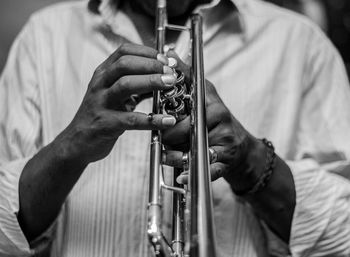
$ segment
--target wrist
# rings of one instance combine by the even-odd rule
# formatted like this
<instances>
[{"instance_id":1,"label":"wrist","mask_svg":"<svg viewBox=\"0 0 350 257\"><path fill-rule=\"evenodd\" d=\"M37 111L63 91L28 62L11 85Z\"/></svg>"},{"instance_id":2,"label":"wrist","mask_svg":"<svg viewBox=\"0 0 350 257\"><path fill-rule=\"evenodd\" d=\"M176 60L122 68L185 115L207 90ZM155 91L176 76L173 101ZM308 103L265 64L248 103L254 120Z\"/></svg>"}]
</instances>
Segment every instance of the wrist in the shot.
<instances>
[{"instance_id":1,"label":"wrist","mask_svg":"<svg viewBox=\"0 0 350 257\"><path fill-rule=\"evenodd\" d=\"M84 158L83 153L83 152L79 147L80 143L76 141L80 139L74 136L71 136L71 133L66 133L68 132L64 131L62 133L57 136L51 144L51 148L54 153L56 158L59 162L64 164L65 166L76 167L84 167L88 165L89 161Z\"/></svg>"},{"instance_id":2,"label":"wrist","mask_svg":"<svg viewBox=\"0 0 350 257\"><path fill-rule=\"evenodd\" d=\"M230 184L234 192L241 195L243 192L248 192L253 189L258 182L264 172L266 168L266 160L268 153L268 149L263 141L252 137L246 145L246 153L242 161L238 166L237 169L231 172L232 176L228 181Z\"/></svg>"}]
</instances>

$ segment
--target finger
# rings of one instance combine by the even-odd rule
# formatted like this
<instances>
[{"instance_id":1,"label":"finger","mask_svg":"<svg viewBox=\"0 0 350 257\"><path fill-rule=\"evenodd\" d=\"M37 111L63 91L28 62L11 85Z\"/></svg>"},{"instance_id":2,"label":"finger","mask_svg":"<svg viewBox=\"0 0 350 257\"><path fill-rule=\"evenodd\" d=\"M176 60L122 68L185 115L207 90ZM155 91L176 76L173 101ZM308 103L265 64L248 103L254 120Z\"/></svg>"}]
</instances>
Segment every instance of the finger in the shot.
<instances>
[{"instance_id":1,"label":"finger","mask_svg":"<svg viewBox=\"0 0 350 257\"><path fill-rule=\"evenodd\" d=\"M163 151L162 159L162 163L169 166L179 168L183 168L184 164L183 153L182 151L168 150L164 150L166 151ZM217 162L221 162L226 163L229 159L229 154L225 154L225 147L219 146L211 146L209 149L209 159L211 164L213 164Z\"/></svg>"},{"instance_id":2,"label":"finger","mask_svg":"<svg viewBox=\"0 0 350 257\"><path fill-rule=\"evenodd\" d=\"M210 148L214 150L216 154L217 162L230 163L234 163L238 162L241 157L240 153L245 149L241 149L242 146L240 136L235 134L236 132L231 128L225 125L220 125L212 129L209 133L209 138L208 136Z\"/></svg>"},{"instance_id":3,"label":"finger","mask_svg":"<svg viewBox=\"0 0 350 257\"><path fill-rule=\"evenodd\" d=\"M179 151L169 150L164 150L162 154L162 162L165 166L166 165L177 168L183 168L184 164L183 157L183 152Z\"/></svg>"},{"instance_id":4,"label":"finger","mask_svg":"<svg viewBox=\"0 0 350 257\"><path fill-rule=\"evenodd\" d=\"M221 163L215 163L210 166L211 180L212 181L214 181L222 177L227 174L229 170L229 166L225 164ZM180 184L188 184L189 178L189 173L187 172L183 172L176 178L176 182Z\"/></svg>"},{"instance_id":5,"label":"finger","mask_svg":"<svg viewBox=\"0 0 350 257\"><path fill-rule=\"evenodd\" d=\"M107 75L114 81L118 79L123 76L130 75L135 75L158 74L174 74L174 72L171 68L157 60L143 57L126 55L120 58L108 68Z\"/></svg>"},{"instance_id":6,"label":"finger","mask_svg":"<svg viewBox=\"0 0 350 257\"><path fill-rule=\"evenodd\" d=\"M108 94L110 98L114 99L114 98L118 101L123 100L128 98L134 94L144 94L152 92L156 90L164 90L169 89L173 87L176 81L176 76L173 74L152 74L150 75L139 75L123 76L108 89Z\"/></svg>"},{"instance_id":7,"label":"finger","mask_svg":"<svg viewBox=\"0 0 350 257\"><path fill-rule=\"evenodd\" d=\"M209 144L210 146L214 145L215 146L224 146L230 144L235 144L235 133L234 128L232 124L228 124L223 122L216 125L215 127L211 128L208 134L208 138Z\"/></svg>"},{"instance_id":8,"label":"finger","mask_svg":"<svg viewBox=\"0 0 350 257\"><path fill-rule=\"evenodd\" d=\"M188 184L189 178L189 173L187 172L183 172L176 178L176 182L179 184Z\"/></svg>"},{"instance_id":9,"label":"finger","mask_svg":"<svg viewBox=\"0 0 350 257\"><path fill-rule=\"evenodd\" d=\"M246 140L238 141L241 139L235 139L234 135L223 132L223 134L216 135L216 139L210 139L210 148L214 150L216 155L216 162L219 162L230 165L231 168L235 168L244 163L244 159L245 157L244 153L246 152L247 145ZM212 142L213 141L217 142L213 147Z\"/></svg>"},{"instance_id":10,"label":"finger","mask_svg":"<svg viewBox=\"0 0 350 257\"><path fill-rule=\"evenodd\" d=\"M121 57L121 56L126 55L132 55L149 58L157 59L158 53L156 49L149 47L141 45L134 44L128 43L124 43L126 44L123 44L110 55L103 63L103 65L108 66L109 66Z\"/></svg>"},{"instance_id":11,"label":"finger","mask_svg":"<svg viewBox=\"0 0 350 257\"><path fill-rule=\"evenodd\" d=\"M188 115L185 119L179 122L173 127L168 129L163 132L163 143L167 145L173 147L180 145L188 144L189 140L190 130L190 118Z\"/></svg>"},{"instance_id":12,"label":"finger","mask_svg":"<svg viewBox=\"0 0 350 257\"><path fill-rule=\"evenodd\" d=\"M174 72L171 68L159 61L155 59L137 56L131 55L123 55L117 60L109 66L96 71L94 75L94 79L97 80L99 86L104 87L109 87L116 81L123 76L130 75L135 75L158 74L174 74Z\"/></svg>"},{"instance_id":13,"label":"finger","mask_svg":"<svg viewBox=\"0 0 350 257\"><path fill-rule=\"evenodd\" d=\"M211 161L210 161L212 164L217 162L221 162L226 163L229 161L231 161L232 156L230 154L231 152L229 151L227 146L210 146L209 155Z\"/></svg>"},{"instance_id":14,"label":"finger","mask_svg":"<svg viewBox=\"0 0 350 257\"><path fill-rule=\"evenodd\" d=\"M213 104L218 104L218 103L225 107L227 110L227 108L222 100L219 95L215 87L210 81L206 80L205 82L206 94L206 106L207 108L211 106Z\"/></svg>"},{"instance_id":15,"label":"finger","mask_svg":"<svg viewBox=\"0 0 350 257\"><path fill-rule=\"evenodd\" d=\"M159 114L148 115L144 113L136 112L122 112L108 111L107 115L108 115L111 129L120 130L162 130L174 126L177 120L172 116Z\"/></svg>"},{"instance_id":16,"label":"finger","mask_svg":"<svg viewBox=\"0 0 350 257\"><path fill-rule=\"evenodd\" d=\"M209 131L210 131L216 127L217 125L227 123L225 124L229 124L232 120L232 116L231 114L226 107L226 106L219 102L216 102L209 105L207 105L206 111L206 115L207 115L206 119L208 130Z\"/></svg>"},{"instance_id":17,"label":"finger","mask_svg":"<svg viewBox=\"0 0 350 257\"><path fill-rule=\"evenodd\" d=\"M229 170L229 165L219 162L217 162L210 165L211 182L212 181L214 181L227 174Z\"/></svg>"},{"instance_id":18,"label":"finger","mask_svg":"<svg viewBox=\"0 0 350 257\"><path fill-rule=\"evenodd\" d=\"M217 105L213 105L207 109L207 125L209 133L209 139L216 139L224 133L231 136L232 129L225 123L229 124L231 117L230 113L227 113L222 105L218 103ZM166 145L171 146L175 146L188 143L190 134L190 116L187 116L185 119L179 122L173 127L164 131L163 134L163 140ZM223 126L219 126L219 124L225 124ZM215 145L215 141L211 144Z\"/></svg>"}]
</instances>

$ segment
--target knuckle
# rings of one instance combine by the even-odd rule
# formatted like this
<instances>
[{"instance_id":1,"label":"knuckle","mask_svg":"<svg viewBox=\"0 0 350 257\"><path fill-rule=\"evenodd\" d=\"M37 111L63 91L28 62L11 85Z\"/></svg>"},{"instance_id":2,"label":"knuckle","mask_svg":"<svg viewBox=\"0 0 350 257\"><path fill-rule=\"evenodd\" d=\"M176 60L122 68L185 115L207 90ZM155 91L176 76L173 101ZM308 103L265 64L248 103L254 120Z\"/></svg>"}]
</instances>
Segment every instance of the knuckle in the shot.
<instances>
[{"instance_id":1,"label":"knuckle","mask_svg":"<svg viewBox=\"0 0 350 257\"><path fill-rule=\"evenodd\" d=\"M119 52L121 53L125 52L125 43L123 43L123 45L122 43L118 49Z\"/></svg>"},{"instance_id":2,"label":"knuckle","mask_svg":"<svg viewBox=\"0 0 350 257\"><path fill-rule=\"evenodd\" d=\"M95 69L91 82L90 86L100 85L104 85L106 82L106 73L107 71L104 66L100 65Z\"/></svg>"},{"instance_id":3,"label":"knuckle","mask_svg":"<svg viewBox=\"0 0 350 257\"><path fill-rule=\"evenodd\" d=\"M127 94L130 90L130 78L126 76L125 76L121 78L120 78L117 83L117 86L119 90L122 94Z\"/></svg>"},{"instance_id":4,"label":"knuckle","mask_svg":"<svg viewBox=\"0 0 350 257\"><path fill-rule=\"evenodd\" d=\"M155 117L153 117L151 121L151 124L154 126L158 126L159 124L159 119Z\"/></svg>"},{"instance_id":5,"label":"knuckle","mask_svg":"<svg viewBox=\"0 0 350 257\"><path fill-rule=\"evenodd\" d=\"M131 46L131 44L129 43L123 43L118 49L121 54L126 54L128 53Z\"/></svg>"},{"instance_id":6,"label":"knuckle","mask_svg":"<svg viewBox=\"0 0 350 257\"><path fill-rule=\"evenodd\" d=\"M221 111L223 117L223 121L229 123L233 122L232 121L232 116L230 112L229 112L225 106L221 105L222 108Z\"/></svg>"},{"instance_id":7,"label":"knuckle","mask_svg":"<svg viewBox=\"0 0 350 257\"><path fill-rule=\"evenodd\" d=\"M219 166L216 170L216 172L217 178L222 177L224 174L224 170L220 167Z\"/></svg>"},{"instance_id":8,"label":"knuckle","mask_svg":"<svg viewBox=\"0 0 350 257\"><path fill-rule=\"evenodd\" d=\"M152 117L150 118L148 118L149 125L150 124L154 127L156 127L160 125L162 120L162 118L158 115L152 115Z\"/></svg>"},{"instance_id":9,"label":"knuckle","mask_svg":"<svg viewBox=\"0 0 350 257\"><path fill-rule=\"evenodd\" d=\"M238 133L231 128L232 127L226 126L221 126L220 131L220 138L222 142L227 142L225 143L230 144L234 143L236 138L240 137L240 136L236 134Z\"/></svg>"},{"instance_id":10,"label":"knuckle","mask_svg":"<svg viewBox=\"0 0 350 257\"><path fill-rule=\"evenodd\" d=\"M97 67L94 72L94 76L99 76L99 75L104 73L105 72L105 68L103 64L101 64L98 66Z\"/></svg>"},{"instance_id":11,"label":"knuckle","mask_svg":"<svg viewBox=\"0 0 350 257\"><path fill-rule=\"evenodd\" d=\"M120 45L119 47L116 51L117 54L119 55L123 55L124 51L125 52L124 48L125 48L124 44Z\"/></svg>"},{"instance_id":12,"label":"knuckle","mask_svg":"<svg viewBox=\"0 0 350 257\"><path fill-rule=\"evenodd\" d=\"M126 125L126 126L130 128L135 127L136 127L137 123L138 125L138 120L136 116L134 115L130 115L128 116L127 117L125 121Z\"/></svg>"},{"instance_id":13,"label":"knuckle","mask_svg":"<svg viewBox=\"0 0 350 257\"><path fill-rule=\"evenodd\" d=\"M101 127L103 124L104 119L103 115L99 112L98 112L94 114L93 121L93 125L94 123L96 127Z\"/></svg>"},{"instance_id":14,"label":"knuckle","mask_svg":"<svg viewBox=\"0 0 350 257\"><path fill-rule=\"evenodd\" d=\"M117 63L118 67L127 67L129 63L129 61L127 57L126 56L122 56L118 59Z\"/></svg>"},{"instance_id":15,"label":"knuckle","mask_svg":"<svg viewBox=\"0 0 350 257\"><path fill-rule=\"evenodd\" d=\"M88 87L86 93L84 97L84 101L93 100L95 100L94 99L100 90L100 86L103 83L101 79L99 78L94 78L89 82Z\"/></svg>"},{"instance_id":16,"label":"knuckle","mask_svg":"<svg viewBox=\"0 0 350 257\"><path fill-rule=\"evenodd\" d=\"M224 168L220 166L216 166L216 167L212 169L212 180L216 180L220 178L221 177L225 176L225 172Z\"/></svg>"},{"instance_id":17,"label":"knuckle","mask_svg":"<svg viewBox=\"0 0 350 257\"><path fill-rule=\"evenodd\" d=\"M225 153L229 156L234 157L232 158L237 158L237 154L240 153L240 145L233 145L233 144L227 149L226 150L227 152Z\"/></svg>"},{"instance_id":18,"label":"knuckle","mask_svg":"<svg viewBox=\"0 0 350 257\"><path fill-rule=\"evenodd\" d=\"M92 115L92 119L91 123L89 127L91 132L94 134L98 134L102 131L105 130L105 122L106 124L105 117L100 113L102 112L94 112Z\"/></svg>"},{"instance_id":19,"label":"knuckle","mask_svg":"<svg viewBox=\"0 0 350 257\"><path fill-rule=\"evenodd\" d=\"M89 89L90 87L92 93L94 93L98 91L99 87L99 86L103 86L106 82L106 81L105 77L101 76L98 76L94 78L91 82L89 86Z\"/></svg>"}]
</instances>

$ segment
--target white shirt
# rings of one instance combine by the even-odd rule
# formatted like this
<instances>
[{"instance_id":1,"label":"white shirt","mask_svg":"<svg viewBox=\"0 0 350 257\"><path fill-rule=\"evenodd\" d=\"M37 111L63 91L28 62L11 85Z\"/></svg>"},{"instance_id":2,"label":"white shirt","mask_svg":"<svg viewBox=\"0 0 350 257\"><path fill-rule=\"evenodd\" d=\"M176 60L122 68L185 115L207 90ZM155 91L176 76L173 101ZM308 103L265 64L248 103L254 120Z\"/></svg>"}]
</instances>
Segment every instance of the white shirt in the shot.
<instances>
[{"instance_id":1,"label":"white shirt","mask_svg":"<svg viewBox=\"0 0 350 257\"><path fill-rule=\"evenodd\" d=\"M230 8L221 4L204 10L204 49L206 77L213 82L226 105L237 119L255 136L268 138L274 143L277 153L286 160L292 170L297 194L295 211L292 224L290 246L292 256L350 256L350 182L334 172L349 176L350 142L350 94L343 64L336 50L318 28L299 15L256 0L233 0ZM53 140L71 121L83 97L94 69L125 41L142 43L137 31L127 16L120 11L114 11L105 4L101 6L102 16L89 13L85 2L68 2L47 8L33 15L14 43L0 81L0 256L27 256L32 253L15 216L19 210L18 181L24 165L39 149ZM143 257L147 254L146 220L150 132L129 131L122 136L109 156L103 160L89 165L70 194L50 234L52 241L51 256L70 257L102 256ZM252 209L237 198L222 179L213 183L218 248L219 256L253 257L267 255L267 237ZM188 37L183 33L177 43L177 50L182 58L187 59ZM151 101L144 101L137 107L138 111L151 112Z\"/></svg>"}]
</instances>

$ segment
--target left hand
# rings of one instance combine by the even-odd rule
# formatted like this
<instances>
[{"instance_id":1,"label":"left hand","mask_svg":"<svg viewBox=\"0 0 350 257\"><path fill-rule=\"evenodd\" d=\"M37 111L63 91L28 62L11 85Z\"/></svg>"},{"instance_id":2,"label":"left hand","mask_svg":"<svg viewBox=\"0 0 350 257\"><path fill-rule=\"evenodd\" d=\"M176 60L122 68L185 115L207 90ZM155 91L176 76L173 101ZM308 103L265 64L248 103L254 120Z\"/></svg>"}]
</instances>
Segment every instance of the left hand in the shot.
<instances>
[{"instance_id":1,"label":"left hand","mask_svg":"<svg viewBox=\"0 0 350 257\"><path fill-rule=\"evenodd\" d=\"M215 180L223 176L229 182L233 190L244 190L249 189L253 186L257 179L257 173L264 164L264 156L266 150L263 144L249 133L230 112L217 93L215 88L211 82L206 81L206 109L209 147L215 151L215 162L211 163L210 167L211 173L211 179ZM163 132L163 141L169 150L165 151L163 158L163 163L167 165L182 168L182 151L187 151L188 147L190 126L189 117L179 122L173 127L168 129ZM185 73L187 79L189 74L189 67L182 62L174 53L170 53L171 57L177 58L178 64L177 69ZM177 181L181 183L187 183L187 174L183 174L178 177Z\"/></svg>"}]
</instances>

